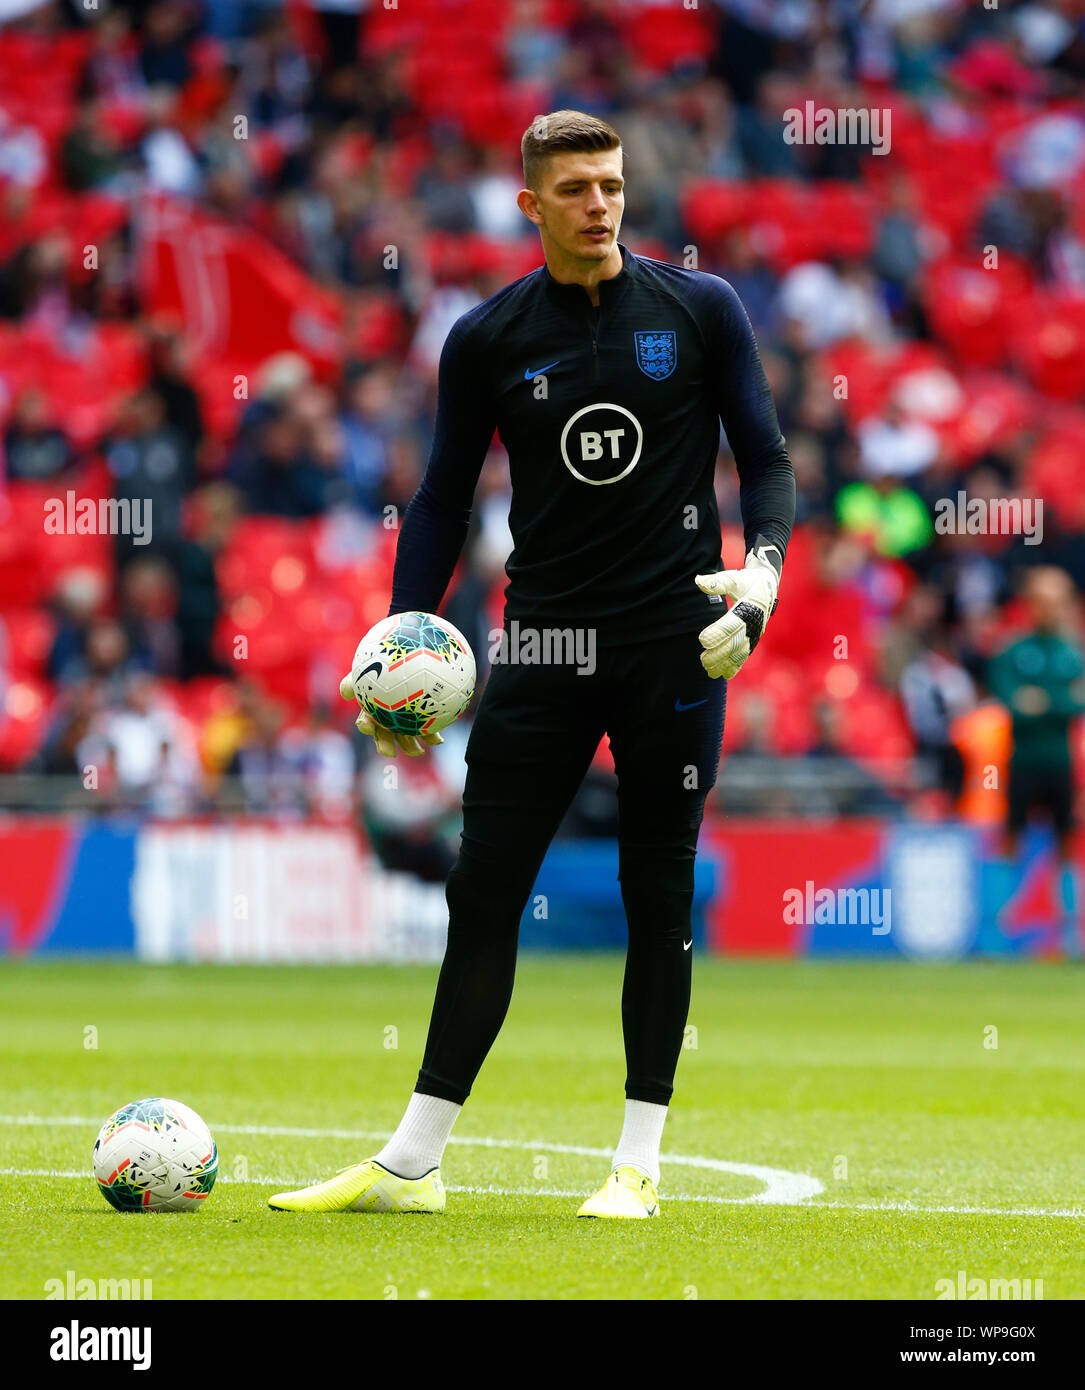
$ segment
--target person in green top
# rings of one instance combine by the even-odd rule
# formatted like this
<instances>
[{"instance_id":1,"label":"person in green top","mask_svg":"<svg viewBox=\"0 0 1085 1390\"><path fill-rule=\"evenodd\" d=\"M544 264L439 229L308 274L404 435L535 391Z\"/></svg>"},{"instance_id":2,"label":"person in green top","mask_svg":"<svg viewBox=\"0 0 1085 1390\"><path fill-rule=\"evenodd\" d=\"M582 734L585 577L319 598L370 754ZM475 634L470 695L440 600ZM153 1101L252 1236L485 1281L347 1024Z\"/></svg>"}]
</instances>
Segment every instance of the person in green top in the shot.
<instances>
[{"instance_id":1,"label":"person in green top","mask_svg":"<svg viewBox=\"0 0 1085 1390\"><path fill-rule=\"evenodd\" d=\"M845 485L836 496L835 510L839 524L847 533L869 536L878 553L889 558L900 558L922 549L934 539L934 527L926 505L918 494L892 477L886 476L871 481L856 480Z\"/></svg>"},{"instance_id":2,"label":"person in green top","mask_svg":"<svg viewBox=\"0 0 1085 1390\"><path fill-rule=\"evenodd\" d=\"M1009 891L1000 899L1005 903L1017 886L1016 862L1021 836L1032 810L1048 811L1057 837L1060 897L1068 945L1075 955L1082 954L1077 925L1077 896L1072 859L1074 785L1069 731L1075 718L1085 712L1085 664L1080 647L1067 635L1073 620L1076 595L1072 581L1064 571L1046 565L1030 572L1025 591L1033 617L1033 629L995 656L989 665L988 686L996 698L1008 707L1012 717L1013 750L1010 761L1004 873Z\"/></svg>"}]
</instances>

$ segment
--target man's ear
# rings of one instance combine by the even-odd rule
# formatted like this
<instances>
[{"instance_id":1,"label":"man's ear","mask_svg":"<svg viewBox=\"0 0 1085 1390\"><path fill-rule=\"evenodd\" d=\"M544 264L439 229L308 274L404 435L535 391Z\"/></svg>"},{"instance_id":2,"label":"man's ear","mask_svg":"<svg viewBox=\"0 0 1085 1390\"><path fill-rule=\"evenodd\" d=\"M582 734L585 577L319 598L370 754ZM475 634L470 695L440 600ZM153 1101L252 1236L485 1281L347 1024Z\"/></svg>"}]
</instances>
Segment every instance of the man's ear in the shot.
<instances>
[{"instance_id":1,"label":"man's ear","mask_svg":"<svg viewBox=\"0 0 1085 1390\"><path fill-rule=\"evenodd\" d=\"M518 206L524 215L536 225L541 225L543 218L539 208L538 199L535 191L529 188L520 189L517 199Z\"/></svg>"}]
</instances>

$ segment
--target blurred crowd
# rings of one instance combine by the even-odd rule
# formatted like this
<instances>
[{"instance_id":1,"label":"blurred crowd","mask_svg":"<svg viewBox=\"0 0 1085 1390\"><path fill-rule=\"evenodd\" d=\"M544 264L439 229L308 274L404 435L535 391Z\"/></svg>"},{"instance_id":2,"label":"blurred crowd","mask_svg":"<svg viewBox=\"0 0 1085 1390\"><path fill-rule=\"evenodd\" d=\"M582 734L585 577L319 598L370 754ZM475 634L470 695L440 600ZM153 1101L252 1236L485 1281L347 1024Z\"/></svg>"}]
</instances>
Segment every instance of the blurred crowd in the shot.
<instances>
[{"instance_id":1,"label":"blurred crowd","mask_svg":"<svg viewBox=\"0 0 1085 1390\"><path fill-rule=\"evenodd\" d=\"M989 803L968 804L968 767L1006 734L987 718L986 662L1028 618L1021 578L1040 562L1068 574L1063 625L1076 630L1085 568L1085 471L1078 459L1085 402L1085 25L1075 0L988 5L947 0L702 0L697 8L616 0L457 0L389 8L353 0L123 0L12 0L20 14L0 34L0 510L10 533L23 493L95 492L154 500L154 538L144 547L127 535L50 572L31 596L13 557L0 613L0 760L6 768L92 778L103 799L168 815L199 813L228 782L251 811L285 815L342 814L358 790L388 853L439 879L447 865L442 829L458 792L455 752L403 777L434 780L415 801L386 810L347 717L328 705L356 640L386 606L396 524L420 479L430 442L440 344L457 315L540 262L537 235L516 208L519 134L535 113L570 106L602 114L622 135L628 188L622 241L641 252L725 276L742 296L758 335L799 484L799 520L770 640L732 688L727 746L737 808L765 765L795 772L755 809L893 813L918 802L992 819ZM240 395L208 371L188 320L155 314L147 293L144 215L164 199L269 247L342 309L330 351L275 342ZM507 462L495 443L481 479L467 547L444 610L480 652L498 621L509 536ZM893 113L891 150L785 142L782 112L809 99L833 108L882 106ZM937 504L963 490L969 498L1043 497L1043 537L938 530ZM240 662L233 644L255 610L289 628L305 592L323 603L322 627L277 631L279 662ZM603 763L569 822L581 833L606 833L613 812ZM717 484L729 564L739 562L737 482L724 440ZM105 351L101 380L26 369L30 360L86 364ZM373 589L371 606L334 610L334 575ZM56 72L25 73L25 54L56 55ZM284 550L279 521L304 534L304 553ZM183 307L214 286L180 286Z\"/></svg>"}]
</instances>

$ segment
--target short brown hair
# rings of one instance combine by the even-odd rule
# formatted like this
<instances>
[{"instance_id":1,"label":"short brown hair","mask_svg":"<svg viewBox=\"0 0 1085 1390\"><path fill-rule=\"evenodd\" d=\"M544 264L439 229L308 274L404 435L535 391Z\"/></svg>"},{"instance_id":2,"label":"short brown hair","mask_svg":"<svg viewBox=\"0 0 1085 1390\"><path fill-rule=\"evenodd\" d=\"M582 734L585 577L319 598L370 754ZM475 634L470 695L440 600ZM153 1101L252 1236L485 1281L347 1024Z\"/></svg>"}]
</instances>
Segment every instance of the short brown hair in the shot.
<instances>
[{"instance_id":1,"label":"short brown hair","mask_svg":"<svg viewBox=\"0 0 1085 1390\"><path fill-rule=\"evenodd\" d=\"M570 109L565 109L536 117L524 133L521 143L525 187L536 189L545 161L553 155L566 152L603 152L621 148L621 139L615 130L604 121L587 113Z\"/></svg>"}]
</instances>

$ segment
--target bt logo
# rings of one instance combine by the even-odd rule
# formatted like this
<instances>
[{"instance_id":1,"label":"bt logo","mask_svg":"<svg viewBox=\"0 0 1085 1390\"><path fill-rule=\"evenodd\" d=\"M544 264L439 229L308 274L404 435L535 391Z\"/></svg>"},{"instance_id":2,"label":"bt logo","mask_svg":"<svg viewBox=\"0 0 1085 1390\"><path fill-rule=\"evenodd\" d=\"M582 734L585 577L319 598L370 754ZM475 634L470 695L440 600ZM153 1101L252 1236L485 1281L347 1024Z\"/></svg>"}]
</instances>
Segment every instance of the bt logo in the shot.
<instances>
[{"instance_id":1,"label":"bt logo","mask_svg":"<svg viewBox=\"0 0 1085 1390\"><path fill-rule=\"evenodd\" d=\"M611 484L627 476L639 461L643 442L643 433L640 423L633 414L622 406L608 403L597 403L583 407L570 417L561 434L560 445L563 461L575 478L584 483L597 486Z\"/></svg>"}]
</instances>

